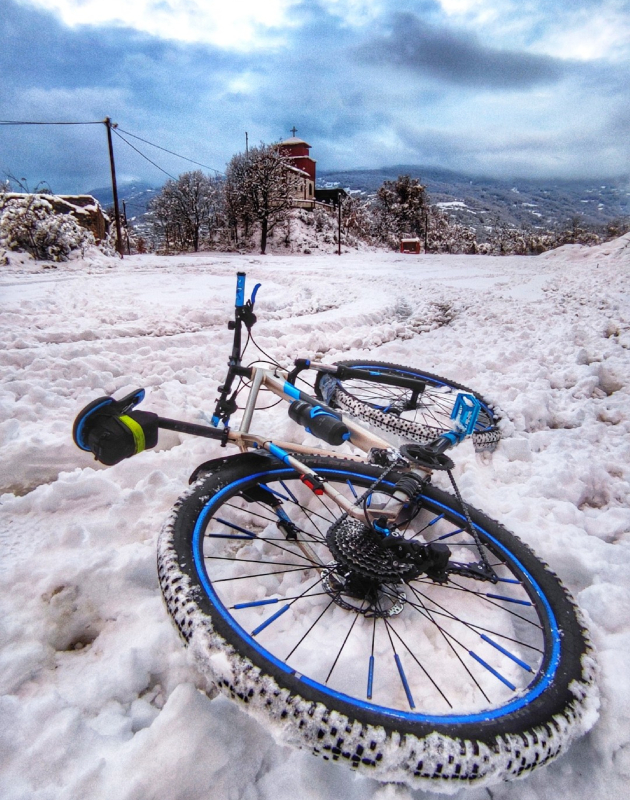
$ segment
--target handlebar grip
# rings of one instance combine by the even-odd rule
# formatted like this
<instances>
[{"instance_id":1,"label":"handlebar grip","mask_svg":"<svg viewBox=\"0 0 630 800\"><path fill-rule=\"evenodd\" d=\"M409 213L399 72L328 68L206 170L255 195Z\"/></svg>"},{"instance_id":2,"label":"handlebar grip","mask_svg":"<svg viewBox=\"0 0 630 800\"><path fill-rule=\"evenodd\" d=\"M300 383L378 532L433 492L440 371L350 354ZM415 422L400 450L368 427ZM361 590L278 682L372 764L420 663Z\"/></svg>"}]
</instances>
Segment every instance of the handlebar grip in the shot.
<instances>
[{"instance_id":1,"label":"handlebar grip","mask_svg":"<svg viewBox=\"0 0 630 800\"><path fill-rule=\"evenodd\" d=\"M244 306L245 287L246 273L242 272L237 272L237 283L236 292L235 307L240 308Z\"/></svg>"}]
</instances>

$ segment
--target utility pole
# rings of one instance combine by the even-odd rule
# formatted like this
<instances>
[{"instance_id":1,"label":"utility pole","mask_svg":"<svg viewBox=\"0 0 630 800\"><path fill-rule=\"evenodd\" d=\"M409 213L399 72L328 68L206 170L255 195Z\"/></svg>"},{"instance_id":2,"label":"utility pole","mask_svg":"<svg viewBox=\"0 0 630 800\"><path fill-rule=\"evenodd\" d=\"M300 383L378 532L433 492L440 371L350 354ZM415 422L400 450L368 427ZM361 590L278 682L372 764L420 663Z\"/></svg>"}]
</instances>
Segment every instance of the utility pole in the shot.
<instances>
[{"instance_id":1,"label":"utility pole","mask_svg":"<svg viewBox=\"0 0 630 800\"><path fill-rule=\"evenodd\" d=\"M245 135L246 151L246 155L248 155L248 133L246 130Z\"/></svg>"},{"instance_id":2,"label":"utility pole","mask_svg":"<svg viewBox=\"0 0 630 800\"><path fill-rule=\"evenodd\" d=\"M127 247L127 251L128 255L131 255L130 248L130 244L129 229L126 208L126 204L125 200L122 201L123 207L123 213L125 228L125 232Z\"/></svg>"},{"instance_id":3,"label":"utility pole","mask_svg":"<svg viewBox=\"0 0 630 800\"><path fill-rule=\"evenodd\" d=\"M123 258L123 249L119 206L117 188L115 168L113 147L111 131L112 127L117 127L117 125L112 123L110 118L106 117L104 121L107 131L111 173L115 220L117 236L116 248L121 258Z\"/></svg>"},{"instance_id":4,"label":"utility pole","mask_svg":"<svg viewBox=\"0 0 630 800\"><path fill-rule=\"evenodd\" d=\"M338 202L338 255L341 256L341 221L342 217L341 202L341 194L339 191L337 198Z\"/></svg>"}]
</instances>

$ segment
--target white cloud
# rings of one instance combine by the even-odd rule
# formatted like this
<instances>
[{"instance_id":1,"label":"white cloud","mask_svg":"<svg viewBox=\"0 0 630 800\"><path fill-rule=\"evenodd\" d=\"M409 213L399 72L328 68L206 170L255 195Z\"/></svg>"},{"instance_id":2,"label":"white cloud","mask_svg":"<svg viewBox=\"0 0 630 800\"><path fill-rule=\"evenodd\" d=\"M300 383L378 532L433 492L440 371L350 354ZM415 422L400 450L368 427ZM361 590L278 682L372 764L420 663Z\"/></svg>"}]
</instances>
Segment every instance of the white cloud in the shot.
<instances>
[{"instance_id":1,"label":"white cloud","mask_svg":"<svg viewBox=\"0 0 630 800\"><path fill-rule=\"evenodd\" d=\"M230 3L220 0L27 0L30 4L56 13L67 25L100 24L121 24L162 38L190 42L203 42L238 50L250 50L261 44L279 44L279 30L292 26L290 10L299 0L240 0Z\"/></svg>"},{"instance_id":2,"label":"white cloud","mask_svg":"<svg viewBox=\"0 0 630 800\"><path fill-rule=\"evenodd\" d=\"M544 2L537 0L439 0L442 9L452 22L483 35L485 41L499 47L520 48L533 52L570 60L616 59L628 56L630 49L630 18L628 0L593 0L589 2L573 2L569 0L555 0Z\"/></svg>"},{"instance_id":3,"label":"white cloud","mask_svg":"<svg viewBox=\"0 0 630 800\"><path fill-rule=\"evenodd\" d=\"M552 23L534 47L537 52L551 54L561 58L573 59L585 61L600 59L614 60L627 57L630 46L630 17L612 4L594 15L591 9L576 9L565 17Z\"/></svg>"},{"instance_id":4,"label":"white cloud","mask_svg":"<svg viewBox=\"0 0 630 800\"><path fill-rule=\"evenodd\" d=\"M441 6L449 15L469 13L477 10L486 5L485 0L439 0Z\"/></svg>"},{"instance_id":5,"label":"white cloud","mask_svg":"<svg viewBox=\"0 0 630 800\"><path fill-rule=\"evenodd\" d=\"M341 19L347 24L359 27L364 26L370 23L382 14L392 10L391 3L386 0L319 0L319 5L329 13Z\"/></svg>"},{"instance_id":6,"label":"white cloud","mask_svg":"<svg viewBox=\"0 0 630 800\"><path fill-rule=\"evenodd\" d=\"M296 13L299 7L310 8L309 0L240 0L230 3L223 0L22 0L22 2L52 11L70 26L109 24L124 25L164 39L207 43L234 50L247 51L287 44L287 32L301 24L302 15ZM451 24L482 36L487 45L512 49L517 48L567 59L587 60L616 57L630 51L630 18L627 0L594 0L588 3L557 0L542 3L538 0L438 0L443 15ZM319 0L318 7L347 26L362 29L396 11L424 12L424 3L413 0Z\"/></svg>"}]
</instances>

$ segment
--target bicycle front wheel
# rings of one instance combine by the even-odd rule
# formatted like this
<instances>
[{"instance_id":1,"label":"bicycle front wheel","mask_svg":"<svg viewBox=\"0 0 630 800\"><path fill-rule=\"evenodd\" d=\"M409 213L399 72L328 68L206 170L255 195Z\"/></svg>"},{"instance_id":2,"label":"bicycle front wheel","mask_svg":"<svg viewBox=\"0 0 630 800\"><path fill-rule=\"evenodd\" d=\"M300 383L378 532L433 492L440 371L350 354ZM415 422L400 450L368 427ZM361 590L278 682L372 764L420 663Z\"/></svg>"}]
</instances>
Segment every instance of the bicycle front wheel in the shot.
<instances>
[{"instance_id":1,"label":"bicycle front wheel","mask_svg":"<svg viewBox=\"0 0 630 800\"><path fill-rule=\"evenodd\" d=\"M327 758L345 760L383 780L484 782L509 779L556 757L583 728L595 693L588 641L574 605L560 582L518 538L479 512L469 509L485 555L500 580L495 584L454 574L441 583L424 574L403 578L370 539L369 529L355 521L340 521L339 509L328 498L314 495L292 469L267 456L236 457L217 473L203 478L183 497L162 533L159 546L159 576L168 610L204 669L225 692L245 703L254 714L282 726L284 740ZM422 491L420 512L398 532L410 540L447 543L454 559L463 564L480 558L457 501L450 495L428 485ZM368 492L367 504L385 501L402 475L391 474L370 491L382 471L360 462L312 457L303 460L350 499Z\"/></svg>"},{"instance_id":2,"label":"bicycle front wheel","mask_svg":"<svg viewBox=\"0 0 630 800\"><path fill-rule=\"evenodd\" d=\"M374 382L353 378L342 380L319 373L315 385L316 395L336 408L410 441L427 444L453 427L451 416L458 394L463 393L472 394L482 405L472 438L476 451L493 450L501 437L497 425L499 417L492 405L480 395L467 387L423 370L378 361L360 360L338 361L335 366L345 366L369 371L374 377ZM379 375L391 377L412 378L422 383L424 390L414 393L411 389L379 383Z\"/></svg>"}]
</instances>

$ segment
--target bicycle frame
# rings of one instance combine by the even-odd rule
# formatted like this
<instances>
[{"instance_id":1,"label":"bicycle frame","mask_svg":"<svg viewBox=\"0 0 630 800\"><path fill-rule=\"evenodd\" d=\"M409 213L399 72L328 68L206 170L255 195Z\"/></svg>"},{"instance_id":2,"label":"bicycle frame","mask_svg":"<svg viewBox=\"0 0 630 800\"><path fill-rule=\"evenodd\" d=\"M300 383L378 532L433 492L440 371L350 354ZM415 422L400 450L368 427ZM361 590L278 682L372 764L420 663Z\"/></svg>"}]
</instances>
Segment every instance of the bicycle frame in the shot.
<instances>
[{"instance_id":1,"label":"bicycle frame","mask_svg":"<svg viewBox=\"0 0 630 800\"><path fill-rule=\"evenodd\" d=\"M295 381L300 371L310 369L328 374L341 380L357 378L378 383L384 378L380 372L340 365L328 365L299 358L290 374L277 365L272 369L258 366L242 367L241 336L243 323L249 331L256 321L253 310L258 284L248 302L244 301L245 274L238 273L235 318L227 325L235 334L226 379L220 387L211 426L164 418L150 412L147 427L157 439L157 427L217 440L225 447L229 441L243 452L261 450L294 470L306 487L316 495L326 495L343 513L388 537L391 523L395 526L435 469L448 469L457 496L462 504L472 538L478 539L450 472L454 464L443 452L463 440L475 424L480 404L470 395L458 395L454 414L455 428L442 434L425 447L404 443L399 450L384 439L346 415L296 387ZM368 505L364 497L348 498L307 464L304 456L339 456L337 451L290 442L276 441L250 430L259 394L264 388L289 404L289 416L318 438L334 447L347 442L365 455L344 453L343 458L356 462L376 465L384 470L371 489L376 487L392 469L405 474L387 498ZM134 441L145 434L140 424L126 415L144 398L144 389L138 389L117 402L112 397L100 398L87 406L76 419L73 435L78 446L85 450L90 450L83 439L83 427L90 414L101 413L105 418L113 416L134 433ZM238 409L236 400L240 387L231 391L236 377L251 379L249 394L238 431L229 427L230 416ZM386 383L409 390L412 404L424 390L424 382L416 378L387 377ZM464 569L472 577L498 580L489 566L481 561L479 565L467 566L454 563L453 568L460 575ZM211 461L197 468L193 475L212 471ZM318 391L326 395L328 390L320 384ZM106 430L105 439L111 434Z\"/></svg>"},{"instance_id":2,"label":"bicycle frame","mask_svg":"<svg viewBox=\"0 0 630 800\"><path fill-rule=\"evenodd\" d=\"M339 456L336 451L283 441L275 441L250 431L259 393L264 388L288 403L300 400L337 418L346 426L349 434L346 441L366 454L371 450L393 450L390 443L347 417L329 408L316 398L296 388L293 382L301 370L306 369L334 373L336 367L306 360L298 360L292 374L277 368L271 370L261 367L241 367L242 324L250 329L256 320L252 310L260 283L256 286L249 301L244 301L245 273L238 273L234 321L229 322L229 328L234 331L233 345L226 378L222 385L210 426L204 426L158 417L158 427L220 440L223 446L230 442L243 451L262 449L296 470L314 491L325 494L346 513L358 519L364 520L363 510L350 502L340 493L319 478L315 472L298 458L295 454ZM238 430L232 430L229 426L230 415L236 410L235 396L229 397L235 376L251 378L249 394ZM365 461L365 457L344 453L344 458L356 461ZM429 468L413 467L422 473L424 479L432 473ZM403 382L416 390L420 382L410 380ZM393 517L397 512L392 510L383 512L382 516ZM369 373L361 373L362 377L369 379Z\"/></svg>"}]
</instances>

